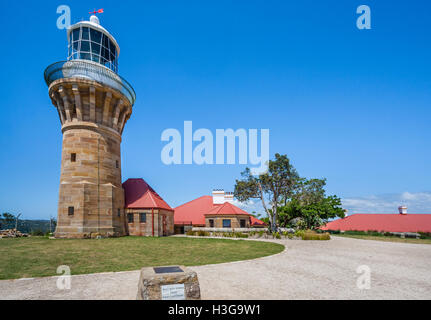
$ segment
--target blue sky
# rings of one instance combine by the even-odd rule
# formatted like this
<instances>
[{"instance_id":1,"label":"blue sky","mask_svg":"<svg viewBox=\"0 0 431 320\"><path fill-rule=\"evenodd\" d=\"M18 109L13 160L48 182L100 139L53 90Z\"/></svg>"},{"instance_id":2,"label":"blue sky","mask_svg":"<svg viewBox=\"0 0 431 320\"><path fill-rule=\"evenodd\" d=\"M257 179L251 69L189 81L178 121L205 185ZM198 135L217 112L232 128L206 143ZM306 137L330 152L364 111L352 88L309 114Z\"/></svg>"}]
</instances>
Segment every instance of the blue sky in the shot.
<instances>
[{"instance_id":1,"label":"blue sky","mask_svg":"<svg viewBox=\"0 0 431 320\"><path fill-rule=\"evenodd\" d=\"M122 155L123 180L132 177L144 177L173 207L219 188L231 190L245 165L164 165L159 156L164 143L160 138L162 131L170 127L182 131L184 121L192 120L194 129L207 128L214 132L220 128L270 129L270 153L287 154L301 175L307 177L328 178L327 192L342 197L346 208L353 212L395 212L398 204L408 204L410 212L431 213L431 66L430 62L431 50L431 3L424 1L106 1L86 1L0 2L0 33L3 43L0 57L2 61L0 136L1 149L0 211L21 212L25 218L45 218L56 215L60 168L61 134L57 112L51 104L42 72L51 63L66 59L66 31L56 29L57 6L65 4L72 8L72 23L89 18L88 11L104 7L105 12L100 17L101 24L115 36L121 48L118 72L135 87L137 99L132 116L123 132ZM356 8L363 3L371 7L372 30L356 29Z\"/></svg>"}]
</instances>

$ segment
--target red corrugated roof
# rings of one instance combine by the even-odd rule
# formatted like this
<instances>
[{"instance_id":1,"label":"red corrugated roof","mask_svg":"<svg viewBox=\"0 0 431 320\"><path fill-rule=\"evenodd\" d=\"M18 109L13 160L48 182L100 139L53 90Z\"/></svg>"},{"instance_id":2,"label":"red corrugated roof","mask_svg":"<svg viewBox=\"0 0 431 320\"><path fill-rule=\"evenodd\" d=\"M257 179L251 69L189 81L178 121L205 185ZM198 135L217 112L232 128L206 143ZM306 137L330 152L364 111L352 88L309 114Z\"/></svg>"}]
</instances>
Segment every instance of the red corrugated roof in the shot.
<instances>
[{"instance_id":1,"label":"red corrugated roof","mask_svg":"<svg viewBox=\"0 0 431 320\"><path fill-rule=\"evenodd\" d=\"M215 206L205 213L205 215L248 215L250 214L228 202L223 203L225 204Z\"/></svg>"},{"instance_id":2,"label":"red corrugated roof","mask_svg":"<svg viewBox=\"0 0 431 320\"><path fill-rule=\"evenodd\" d=\"M123 183L123 187L125 191L125 208L154 208L163 209L167 210L174 211L153 189L141 178L135 179L129 179Z\"/></svg>"},{"instance_id":3,"label":"red corrugated roof","mask_svg":"<svg viewBox=\"0 0 431 320\"><path fill-rule=\"evenodd\" d=\"M205 225L205 219L204 214L210 210L213 206L213 200L212 196L203 196L188 202L175 208L174 221L192 221L192 225Z\"/></svg>"},{"instance_id":4,"label":"red corrugated roof","mask_svg":"<svg viewBox=\"0 0 431 320\"><path fill-rule=\"evenodd\" d=\"M390 232L431 232L431 214L355 214L345 218L336 220L328 223L321 230L338 230L347 231L351 230L366 231L370 230Z\"/></svg>"},{"instance_id":5,"label":"red corrugated roof","mask_svg":"<svg viewBox=\"0 0 431 320\"><path fill-rule=\"evenodd\" d=\"M213 205L213 196L203 196L188 202L175 208L174 219L175 223L185 221L191 221L193 225L205 225L205 214L244 214L249 215L247 212L239 208L234 205L229 203L219 204ZM251 216L252 225L266 225L261 221ZM213 213L218 212L220 213Z\"/></svg>"},{"instance_id":6,"label":"red corrugated roof","mask_svg":"<svg viewBox=\"0 0 431 320\"><path fill-rule=\"evenodd\" d=\"M250 222L252 226L263 226L267 225L266 223L258 219L253 216L250 216Z\"/></svg>"}]
</instances>

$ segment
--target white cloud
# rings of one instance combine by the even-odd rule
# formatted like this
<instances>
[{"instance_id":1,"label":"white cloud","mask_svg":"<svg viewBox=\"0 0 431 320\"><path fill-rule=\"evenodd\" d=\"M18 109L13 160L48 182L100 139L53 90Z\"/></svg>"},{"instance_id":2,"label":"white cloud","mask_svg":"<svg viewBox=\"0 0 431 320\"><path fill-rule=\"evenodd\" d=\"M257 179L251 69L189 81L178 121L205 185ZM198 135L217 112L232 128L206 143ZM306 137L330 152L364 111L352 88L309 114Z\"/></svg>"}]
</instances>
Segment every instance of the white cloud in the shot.
<instances>
[{"instance_id":1,"label":"white cloud","mask_svg":"<svg viewBox=\"0 0 431 320\"><path fill-rule=\"evenodd\" d=\"M408 213L431 213L431 192L419 192L415 193L409 192L402 192L404 193L391 194L371 195L364 197L354 197L342 198L342 207L348 210L348 214L361 213L398 213L398 206L403 205L408 206ZM233 204L250 213L255 212L266 216L261 203L260 199L251 199L245 202L240 202L235 199Z\"/></svg>"},{"instance_id":2,"label":"white cloud","mask_svg":"<svg viewBox=\"0 0 431 320\"><path fill-rule=\"evenodd\" d=\"M255 202L251 199L245 202L241 202L236 199L234 199L233 202L234 205L237 206L242 209L247 211L249 209L253 209L255 206Z\"/></svg>"},{"instance_id":3,"label":"white cloud","mask_svg":"<svg viewBox=\"0 0 431 320\"><path fill-rule=\"evenodd\" d=\"M403 205L408 206L408 213L431 213L431 192L420 192L416 193L404 192L405 193L393 194L373 195L365 197L354 197L342 199L343 208L347 209L349 214L356 213L398 213L398 206Z\"/></svg>"},{"instance_id":4,"label":"white cloud","mask_svg":"<svg viewBox=\"0 0 431 320\"><path fill-rule=\"evenodd\" d=\"M431 192L420 192L416 193L406 192L393 194L370 195L365 197L356 197L342 198L342 207L348 210L348 214L361 213L398 213L398 208L400 205L404 205L408 207L408 213L431 213ZM236 198L233 204L250 213L255 212L263 216L267 216L259 199L251 199L245 202L239 202Z\"/></svg>"},{"instance_id":5,"label":"white cloud","mask_svg":"<svg viewBox=\"0 0 431 320\"><path fill-rule=\"evenodd\" d=\"M258 199L249 199L249 200L245 202L241 202L236 199L234 199L233 204L246 211L251 214L256 214L261 216L259 217L266 217L266 214L263 208L261 201Z\"/></svg>"}]
</instances>

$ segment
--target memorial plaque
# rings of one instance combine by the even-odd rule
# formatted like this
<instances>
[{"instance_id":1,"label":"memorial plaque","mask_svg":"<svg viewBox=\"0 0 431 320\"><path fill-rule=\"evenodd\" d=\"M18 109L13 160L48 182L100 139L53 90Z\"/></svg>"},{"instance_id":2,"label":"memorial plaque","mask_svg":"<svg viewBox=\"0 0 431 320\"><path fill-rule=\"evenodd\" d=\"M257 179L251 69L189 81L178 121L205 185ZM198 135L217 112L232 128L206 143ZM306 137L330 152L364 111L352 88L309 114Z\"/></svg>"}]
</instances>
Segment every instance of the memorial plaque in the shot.
<instances>
[{"instance_id":1,"label":"memorial plaque","mask_svg":"<svg viewBox=\"0 0 431 320\"><path fill-rule=\"evenodd\" d=\"M184 284L175 284L171 285L163 285L161 286L161 290L162 300L185 300L185 288Z\"/></svg>"},{"instance_id":2,"label":"memorial plaque","mask_svg":"<svg viewBox=\"0 0 431 320\"><path fill-rule=\"evenodd\" d=\"M200 300L201 298L198 277L196 272L184 266L178 266L168 266L148 267L141 269L138 287L137 298L139 300Z\"/></svg>"},{"instance_id":3,"label":"memorial plaque","mask_svg":"<svg viewBox=\"0 0 431 320\"><path fill-rule=\"evenodd\" d=\"M164 273L171 273L184 272L180 267L176 266L170 266L166 267L155 267L153 268L155 273L157 274Z\"/></svg>"}]
</instances>

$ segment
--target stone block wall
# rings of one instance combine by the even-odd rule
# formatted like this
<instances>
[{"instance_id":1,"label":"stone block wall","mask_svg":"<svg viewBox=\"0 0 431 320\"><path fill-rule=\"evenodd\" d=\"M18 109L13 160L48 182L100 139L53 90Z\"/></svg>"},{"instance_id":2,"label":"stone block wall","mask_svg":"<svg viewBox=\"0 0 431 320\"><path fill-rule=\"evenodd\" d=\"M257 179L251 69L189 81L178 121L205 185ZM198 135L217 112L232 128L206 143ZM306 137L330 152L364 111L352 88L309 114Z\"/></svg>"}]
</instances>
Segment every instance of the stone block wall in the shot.
<instances>
[{"instance_id":1,"label":"stone block wall","mask_svg":"<svg viewBox=\"0 0 431 320\"><path fill-rule=\"evenodd\" d=\"M120 236L126 234L126 222L124 212L124 191L122 187L121 166L121 134L127 119L131 116L132 107L125 96L118 92L94 81L74 78L55 80L49 87L50 95L59 115L63 136L58 212L58 221L55 236L63 238L81 238L90 237L94 234L105 236Z\"/></svg>"},{"instance_id":2,"label":"stone block wall","mask_svg":"<svg viewBox=\"0 0 431 320\"><path fill-rule=\"evenodd\" d=\"M205 227L210 227L210 223L209 219L214 221L214 228L223 228L223 220L226 219L231 220L231 228L239 228L241 227L240 222L240 220L245 220L245 228L250 228L250 220L249 216L243 215L218 215L220 216L214 215L209 215L205 216Z\"/></svg>"},{"instance_id":3,"label":"stone block wall","mask_svg":"<svg viewBox=\"0 0 431 320\"><path fill-rule=\"evenodd\" d=\"M174 220L173 211L171 211L160 209L153 209L153 214L152 213L151 209L126 209L126 213L127 229L129 235L140 236L153 236L153 216L154 214L154 236L158 237L161 236L168 236L174 234ZM141 213L146 213L146 222L141 222ZM163 224L164 218L166 221L166 231L164 235L163 231ZM128 222L128 215L133 215L133 222Z\"/></svg>"}]
</instances>

